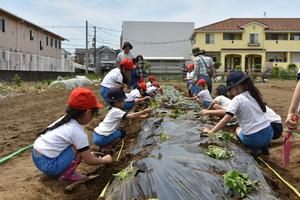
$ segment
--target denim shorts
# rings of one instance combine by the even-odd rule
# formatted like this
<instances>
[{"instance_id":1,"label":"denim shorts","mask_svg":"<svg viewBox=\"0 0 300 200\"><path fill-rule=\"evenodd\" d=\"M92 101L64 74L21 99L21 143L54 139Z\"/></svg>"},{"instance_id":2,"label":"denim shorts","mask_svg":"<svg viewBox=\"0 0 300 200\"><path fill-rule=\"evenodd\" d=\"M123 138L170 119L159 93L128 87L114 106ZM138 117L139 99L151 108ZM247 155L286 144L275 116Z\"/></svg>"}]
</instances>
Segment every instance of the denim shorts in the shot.
<instances>
[{"instance_id":1,"label":"denim shorts","mask_svg":"<svg viewBox=\"0 0 300 200\"><path fill-rule=\"evenodd\" d=\"M209 101L204 100L203 102L203 106L206 108L208 108L210 106L211 102Z\"/></svg>"},{"instance_id":2,"label":"denim shorts","mask_svg":"<svg viewBox=\"0 0 300 200\"><path fill-rule=\"evenodd\" d=\"M275 122L271 123L271 124L273 131L273 138L271 139L275 140L273 139L278 139L282 134L283 130L283 126L282 123L273 123Z\"/></svg>"},{"instance_id":3,"label":"denim shorts","mask_svg":"<svg viewBox=\"0 0 300 200\"><path fill-rule=\"evenodd\" d=\"M270 144L273 137L273 130L271 125L255 133L249 135L245 135L242 129L239 136L242 143L252 149L261 149L262 147L266 147Z\"/></svg>"},{"instance_id":4,"label":"denim shorts","mask_svg":"<svg viewBox=\"0 0 300 200\"><path fill-rule=\"evenodd\" d=\"M108 105L109 107L110 104L109 103L108 94L109 88L108 88L104 86L100 86L100 93L104 100L107 106Z\"/></svg>"},{"instance_id":5,"label":"denim shorts","mask_svg":"<svg viewBox=\"0 0 300 200\"><path fill-rule=\"evenodd\" d=\"M135 102L136 101L127 101L129 102L125 102L124 105L123 109L126 111L128 111L132 110L133 106L134 108Z\"/></svg>"},{"instance_id":6,"label":"denim shorts","mask_svg":"<svg viewBox=\"0 0 300 200\"><path fill-rule=\"evenodd\" d=\"M119 129L118 129L111 134L107 136L104 136L99 134L95 132L93 134L93 143L100 147L103 147L112 143L118 139L122 137L122 135L123 135L121 130Z\"/></svg>"},{"instance_id":7,"label":"denim shorts","mask_svg":"<svg viewBox=\"0 0 300 200\"><path fill-rule=\"evenodd\" d=\"M71 144L70 146L65 149L58 157L54 158L50 158L44 155L39 153L33 148L32 151L32 158L35 165L42 173L48 176L57 176L60 174L68 167L72 164L72 161L76 159L76 155L72 148Z\"/></svg>"}]
</instances>

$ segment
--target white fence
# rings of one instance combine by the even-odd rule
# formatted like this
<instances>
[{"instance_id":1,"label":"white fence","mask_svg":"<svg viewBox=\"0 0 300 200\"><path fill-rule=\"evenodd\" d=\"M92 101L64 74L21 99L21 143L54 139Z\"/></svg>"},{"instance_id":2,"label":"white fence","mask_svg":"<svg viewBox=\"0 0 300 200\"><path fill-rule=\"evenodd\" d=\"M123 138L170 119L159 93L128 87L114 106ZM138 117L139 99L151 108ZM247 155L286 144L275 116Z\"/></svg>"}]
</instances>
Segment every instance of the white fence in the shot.
<instances>
[{"instance_id":1,"label":"white fence","mask_svg":"<svg viewBox=\"0 0 300 200\"><path fill-rule=\"evenodd\" d=\"M60 59L29 54L26 54L19 52L6 51L0 50L0 70L19 71L43 71L48 72L46 71L53 72L74 72L74 68L71 60L69 59L65 59L63 55Z\"/></svg>"}]
</instances>

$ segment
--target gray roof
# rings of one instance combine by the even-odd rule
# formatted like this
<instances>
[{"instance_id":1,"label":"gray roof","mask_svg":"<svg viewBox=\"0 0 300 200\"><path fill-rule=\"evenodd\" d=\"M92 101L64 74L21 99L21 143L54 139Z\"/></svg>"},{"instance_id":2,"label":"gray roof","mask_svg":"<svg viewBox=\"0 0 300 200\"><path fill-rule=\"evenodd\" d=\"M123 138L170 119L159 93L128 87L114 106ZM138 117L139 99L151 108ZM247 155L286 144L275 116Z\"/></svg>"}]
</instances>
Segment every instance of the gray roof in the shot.
<instances>
[{"instance_id":1,"label":"gray roof","mask_svg":"<svg viewBox=\"0 0 300 200\"><path fill-rule=\"evenodd\" d=\"M193 32L194 28L194 22L165 22L143 21L124 21L122 28L122 43L129 41L133 46L132 50L136 55L140 54L146 57L174 57L174 59L179 57L183 57L187 60L191 59L190 55L192 46L191 44L190 37Z\"/></svg>"}]
</instances>

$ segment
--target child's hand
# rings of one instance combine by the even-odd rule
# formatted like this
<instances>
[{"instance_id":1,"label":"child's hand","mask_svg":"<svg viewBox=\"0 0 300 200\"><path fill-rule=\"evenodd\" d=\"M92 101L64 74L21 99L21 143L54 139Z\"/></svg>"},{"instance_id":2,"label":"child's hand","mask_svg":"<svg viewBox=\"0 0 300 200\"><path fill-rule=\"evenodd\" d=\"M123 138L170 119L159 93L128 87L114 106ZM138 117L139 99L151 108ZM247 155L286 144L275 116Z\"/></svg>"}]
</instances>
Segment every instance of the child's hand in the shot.
<instances>
[{"instance_id":1,"label":"child's hand","mask_svg":"<svg viewBox=\"0 0 300 200\"><path fill-rule=\"evenodd\" d=\"M204 133L210 133L211 131L211 130L205 127L205 129L204 127L201 131Z\"/></svg>"},{"instance_id":2,"label":"child's hand","mask_svg":"<svg viewBox=\"0 0 300 200\"><path fill-rule=\"evenodd\" d=\"M297 127L297 122L294 121L293 118L295 114L291 113L290 112L287 116L285 123L286 126L291 129L296 129Z\"/></svg>"},{"instance_id":3,"label":"child's hand","mask_svg":"<svg viewBox=\"0 0 300 200\"><path fill-rule=\"evenodd\" d=\"M200 115L207 115L208 114L208 110L206 109L204 109L200 111Z\"/></svg>"},{"instance_id":4,"label":"child's hand","mask_svg":"<svg viewBox=\"0 0 300 200\"><path fill-rule=\"evenodd\" d=\"M103 157L102 158L105 163L111 163L112 162L112 158L111 155L106 155Z\"/></svg>"},{"instance_id":5,"label":"child's hand","mask_svg":"<svg viewBox=\"0 0 300 200\"><path fill-rule=\"evenodd\" d=\"M153 111L155 109L151 107L144 110L145 113L149 113Z\"/></svg>"},{"instance_id":6,"label":"child's hand","mask_svg":"<svg viewBox=\"0 0 300 200\"><path fill-rule=\"evenodd\" d=\"M143 119L144 119L148 117L149 115L149 113L142 115L138 118Z\"/></svg>"}]
</instances>

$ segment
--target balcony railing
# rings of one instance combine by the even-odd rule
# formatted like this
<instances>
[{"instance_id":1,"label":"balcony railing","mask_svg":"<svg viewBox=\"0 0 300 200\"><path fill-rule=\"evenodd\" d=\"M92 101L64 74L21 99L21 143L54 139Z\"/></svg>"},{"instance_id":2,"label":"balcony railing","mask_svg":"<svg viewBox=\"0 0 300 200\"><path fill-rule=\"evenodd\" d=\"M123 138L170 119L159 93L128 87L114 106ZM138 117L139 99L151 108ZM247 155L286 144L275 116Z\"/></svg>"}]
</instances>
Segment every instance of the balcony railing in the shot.
<instances>
[{"instance_id":1,"label":"balcony railing","mask_svg":"<svg viewBox=\"0 0 300 200\"><path fill-rule=\"evenodd\" d=\"M248 46L260 46L260 43L258 42L250 42L249 41Z\"/></svg>"}]
</instances>

